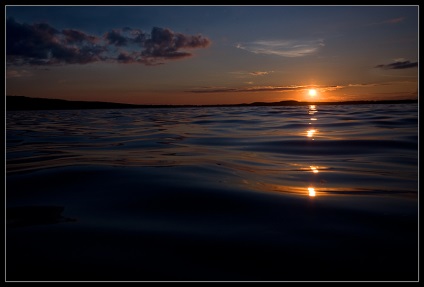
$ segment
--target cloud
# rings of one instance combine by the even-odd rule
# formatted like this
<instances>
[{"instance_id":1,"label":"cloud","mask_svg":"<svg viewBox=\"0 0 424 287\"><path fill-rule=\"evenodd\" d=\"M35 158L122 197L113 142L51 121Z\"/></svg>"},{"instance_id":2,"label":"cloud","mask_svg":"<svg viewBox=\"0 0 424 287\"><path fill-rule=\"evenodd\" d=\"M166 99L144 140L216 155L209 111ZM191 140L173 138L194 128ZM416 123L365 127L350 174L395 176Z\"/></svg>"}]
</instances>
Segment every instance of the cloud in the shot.
<instances>
[{"instance_id":1,"label":"cloud","mask_svg":"<svg viewBox=\"0 0 424 287\"><path fill-rule=\"evenodd\" d=\"M285 57L300 57L309 55L314 53L318 51L321 47L325 46L323 41L324 40L321 39L317 40L277 40L257 41L237 44L236 47L256 54L264 54L275 55Z\"/></svg>"},{"instance_id":2,"label":"cloud","mask_svg":"<svg viewBox=\"0 0 424 287\"><path fill-rule=\"evenodd\" d=\"M108 43L108 44L118 46L123 46L127 45L128 41L126 37L122 36L120 32L117 30L113 30L111 31L106 33L105 36L104 36Z\"/></svg>"},{"instance_id":3,"label":"cloud","mask_svg":"<svg viewBox=\"0 0 424 287\"><path fill-rule=\"evenodd\" d=\"M267 75L274 72L275 71L251 71L253 72L245 71L236 71L232 72L228 72L231 74L236 75L237 78L251 78L251 76L262 76Z\"/></svg>"},{"instance_id":4,"label":"cloud","mask_svg":"<svg viewBox=\"0 0 424 287\"><path fill-rule=\"evenodd\" d=\"M206 88L198 89L186 91L192 93L215 93L236 92L282 92L300 90L306 90L312 88L312 86L257 86L255 87L232 88ZM341 86L324 86L318 87L314 86L314 88L318 88L323 91L341 88Z\"/></svg>"},{"instance_id":5,"label":"cloud","mask_svg":"<svg viewBox=\"0 0 424 287\"><path fill-rule=\"evenodd\" d=\"M64 63L69 64L73 64L77 63L82 64L98 61L101 59L100 54L104 51L103 47L95 45L96 37L85 34L75 30L68 30L60 31L45 23L31 25L18 23L12 19L7 19L6 30L6 55L8 64L21 64L42 65Z\"/></svg>"},{"instance_id":6,"label":"cloud","mask_svg":"<svg viewBox=\"0 0 424 287\"><path fill-rule=\"evenodd\" d=\"M46 23L24 24L18 23L12 18L8 18L6 22L6 57L8 65L46 65L69 64L86 64L95 62L138 63L149 65L158 65L170 60L175 60L192 56L191 49L205 48L210 45L211 41L201 35L188 35L174 32L170 29L154 27L149 35L141 30L128 27L121 29L114 29L101 36L90 35L82 31L70 29L59 30Z\"/></svg>"},{"instance_id":7,"label":"cloud","mask_svg":"<svg viewBox=\"0 0 424 287\"><path fill-rule=\"evenodd\" d=\"M77 30L70 29L66 29L62 31L62 33L65 37L65 42L68 44L75 44L79 43L88 42L94 44L98 41L98 38L94 36L91 36Z\"/></svg>"},{"instance_id":8,"label":"cloud","mask_svg":"<svg viewBox=\"0 0 424 287\"><path fill-rule=\"evenodd\" d=\"M405 21L405 17L396 17L398 18L394 18L386 20L379 22L372 23L367 25L368 26L379 25L390 24L388 25L397 24L403 22L404 19Z\"/></svg>"},{"instance_id":9,"label":"cloud","mask_svg":"<svg viewBox=\"0 0 424 287\"><path fill-rule=\"evenodd\" d=\"M396 24L401 22L406 18L402 17L398 17L398 18L389 19L389 20L382 22L385 23L392 24Z\"/></svg>"},{"instance_id":10,"label":"cloud","mask_svg":"<svg viewBox=\"0 0 424 287\"><path fill-rule=\"evenodd\" d=\"M373 84L375 83L368 84L364 84L358 83L360 84L348 84L347 87L371 87L380 85L382 84Z\"/></svg>"},{"instance_id":11,"label":"cloud","mask_svg":"<svg viewBox=\"0 0 424 287\"><path fill-rule=\"evenodd\" d=\"M255 76L260 76L269 74L269 72L265 71L254 71L256 72L251 72L248 74Z\"/></svg>"},{"instance_id":12,"label":"cloud","mask_svg":"<svg viewBox=\"0 0 424 287\"><path fill-rule=\"evenodd\" d=\"M371 83L367 84L358 84L336 85L323 85L319 86L315 85L312 86L308 85L276 86L261 86L236 88L216 87L203 87L199 89L195 89L186 91L192 93L216 93L239 92L279 92L300 91L304 91L308 90L312 88L315 89L321 93L324 92L333 91L350 87L358 87L363 88L381 85L386 85L383 83L380 84L376 83ZM250 84L248 81L246 84Z\"/></svg>"},{"instance_id":13,"label":"cloud","mask_svg":"<svg viewBox=\"0 0 424 287\"><path fill-rule=\"evenodd\" d=\"M19 70L11 69L7 69L6 72L6 78L16 78L27 77L32 75L32 73L26 70Z\"/></svg>"},{"instance_id":14,"label":"cloud","mask_svg":"<svg viewBox=\"0 0 424 287\"><path fill-rule=\"evenodd\" d=\"M334 86L330 86L318 87L314 87L314 89L318 90L320 92L334 91L340 89L346 88L346 86L340 85L336 85Z\"/></svg>"},{"instance_id":15,"label":"cloud","mask_svg":"<svg viewBox=\"0 0 424 287\"><path fill-rule=\"evenodd\" d=\"M175 33L168 29L153 27L150 38L145 40L144 45L144 50L141 52L139 61L143 62L146 64L153 64L161 59L178 59L191 56L191 53L187 52L183 49L205 48L210 44L210 40L199 35L194 36L190 35L186 35L179 33Z\"/></svg>"},{"instance_id":16,"label":"cloud","mask_svg":"<svg viewBox=\"0 0 424 287\"><path fill-rule=\"evenodd\" d=\"M395 62L388 64L383 64L375 66L375 68L388 69L402 69L413 68L418 67L418 62L402 61L395 61Z\"/></svg>"},{"instance_id":17,"label":"cloud","mask_svg":"<svg viewBox=\"0 0 424 287\"><path fill-rule=\"evenodd\" d=\"M230 88L203 88L205 89L191 90L185 92L196 93L211 93L234 92L238 92L239 90L240 89Z\"/></svg>"},{"instance_id":18,"label":"cloud","mask_svg":"<svg viewBox=\"0 0 424 287\"><path fill-rule=\"evenodd\" d=\"M129 54L128 52L123 51L121 52L120 52L117 58L117 61L121 63L131 63L136 62L135 57L137 56Z\"/></svg>"}]
</instances>

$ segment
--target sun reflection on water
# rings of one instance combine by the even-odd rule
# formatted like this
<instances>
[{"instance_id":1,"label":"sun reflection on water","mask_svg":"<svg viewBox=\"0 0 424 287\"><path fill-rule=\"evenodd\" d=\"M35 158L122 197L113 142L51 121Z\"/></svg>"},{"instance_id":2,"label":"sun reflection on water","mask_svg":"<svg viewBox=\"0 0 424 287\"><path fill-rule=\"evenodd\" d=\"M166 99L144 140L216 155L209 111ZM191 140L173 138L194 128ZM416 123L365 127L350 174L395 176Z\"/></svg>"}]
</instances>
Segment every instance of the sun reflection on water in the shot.
<instances>
[{"instance_id":1,"label":"sun reflection on water","mask_svg":"<svg viewBox=\"0 0 424 287\"><path fill-rule=\"evenodd\" d=\"M317 111L316 106L314 105L309 105L308 110L308 114L310 115L314 115ZM307 130L307 137L312 138L312 140L315 140L311 137L313 137L317 130L313 128L309 128L311 129ZM309 123L307 124L312 125L313 120L314 121L317 121L317 118L315 117L310 117L309 119Z\"/></svg>"},{"instance_id":2,"label":"sun reflection on water","mask_svg":"<svg viewBox=\"0 0 424 287\"><path fill-rule=\"evenodd\" d=\"M311 115L315 114L317 112L316 107L315 105L309 105L309 109L308 114Z\"/></svg>"},{"instance_id":3,"label":"sun reflection on water","mask_svg":"<svg viewBox=\"0 0 424 287\"><path fill-rule=\"evenodd\" d=\"M307 131L307 137L313 137L313 136L316 132L316 130L315 129L311 129Z\"/></svg>"},{"instance_id":4,"label":"sun reflection on water","mask_svg":"<svg viewBox=\"0 0 424 287\"><path fill-rule=\"evenodd\" d=\"M309 124L311 125L313 121L317 121L317 118L313 116L311 116L318 112L315 105L309 105L308 114L311 115ZM317 132L318 131L314 128L312 127L308 130L307 131L307 136L308 138L312 138L312 140L314 140L314 136ZM308 193L309 197L314 197L316 196L316 192L314 187L310 186L309 188L308 186ZM310 171L314 174L315 174L319 173L318 166L312 165L308 167L310 168ZM316 176L314 176L314 181L316 180Z\"/></svg>"},{"instance_id":5,"label":"sun reflection on water","mask_svg":"<svg viewBox=\"0 0 424 287\"><path fill-rule=\"evenodd\" d=\"M319 172L318 167L314 166L310 166L311 171L314 173L318 173Z\"/></svg>"}]
</instances>

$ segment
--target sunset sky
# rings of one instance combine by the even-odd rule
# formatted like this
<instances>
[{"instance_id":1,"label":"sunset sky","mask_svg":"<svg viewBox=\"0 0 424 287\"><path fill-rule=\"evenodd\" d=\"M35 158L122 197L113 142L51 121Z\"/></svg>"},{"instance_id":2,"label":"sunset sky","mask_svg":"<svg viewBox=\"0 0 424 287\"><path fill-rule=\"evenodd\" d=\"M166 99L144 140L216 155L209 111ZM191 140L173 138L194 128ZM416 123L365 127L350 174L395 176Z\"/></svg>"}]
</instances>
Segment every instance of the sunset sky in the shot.
<instances>
[{"instance_id":1,"label":"sunset sky","mask_svg":"<svg viewBox=\"0 0 424 287\"><path fill-rule=\"evenodd\" d=\"M326 101L416 99L418 94L418 6L119 6L6 6L6 95L143 104L227 104L291 100L304 101ZM310 93L313 88L317 94Z\"/></svg>"}]
</instances>

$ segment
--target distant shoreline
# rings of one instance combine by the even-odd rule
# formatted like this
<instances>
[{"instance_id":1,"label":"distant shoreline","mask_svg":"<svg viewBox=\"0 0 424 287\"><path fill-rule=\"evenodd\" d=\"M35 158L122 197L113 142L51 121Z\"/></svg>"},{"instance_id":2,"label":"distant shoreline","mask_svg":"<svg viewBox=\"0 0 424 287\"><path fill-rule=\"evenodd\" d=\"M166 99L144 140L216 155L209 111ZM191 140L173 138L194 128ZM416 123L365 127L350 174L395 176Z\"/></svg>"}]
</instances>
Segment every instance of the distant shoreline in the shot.
<instances>
[{"instance_id":1,"label":"distant shoreline","mask_svg":"<svg viewBox=\"0 0 424 287\"><path fill-rule=\"evenodd\" d=\"M87 109L125 109L148 108L181 108L204 107L239 107L262 106L295 106L318 105L350 105L373 104L401 104L418 103L418 99L398 100L363 101L351 101L329 102L300 102L292 100L288 101L272 102L259 102L238 104L194 105L145 105L129 104L108 102L86 101L72 101L57 99L35 98L20 96L6 96L6 111L23 110L64 110Z\"/></svg>"}]
</instances>

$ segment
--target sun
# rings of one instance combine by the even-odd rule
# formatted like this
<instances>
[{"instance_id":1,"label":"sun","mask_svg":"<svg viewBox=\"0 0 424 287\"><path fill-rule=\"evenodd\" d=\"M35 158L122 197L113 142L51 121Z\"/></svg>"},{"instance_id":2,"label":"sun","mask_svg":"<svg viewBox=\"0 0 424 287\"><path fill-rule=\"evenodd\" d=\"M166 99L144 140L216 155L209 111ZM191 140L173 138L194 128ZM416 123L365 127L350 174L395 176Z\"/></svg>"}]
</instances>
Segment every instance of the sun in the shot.
<instances>
[{"instance_id":1,"label":"sun","mask_svg":"<svg viewBox=\"0 0 424 287\"><path fill-rule=\"evenodd\" d=\"M315 96L317 93L315 89L309 89L309 95L311 96Z\"/></svg>"}]
</instances>

